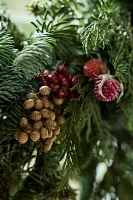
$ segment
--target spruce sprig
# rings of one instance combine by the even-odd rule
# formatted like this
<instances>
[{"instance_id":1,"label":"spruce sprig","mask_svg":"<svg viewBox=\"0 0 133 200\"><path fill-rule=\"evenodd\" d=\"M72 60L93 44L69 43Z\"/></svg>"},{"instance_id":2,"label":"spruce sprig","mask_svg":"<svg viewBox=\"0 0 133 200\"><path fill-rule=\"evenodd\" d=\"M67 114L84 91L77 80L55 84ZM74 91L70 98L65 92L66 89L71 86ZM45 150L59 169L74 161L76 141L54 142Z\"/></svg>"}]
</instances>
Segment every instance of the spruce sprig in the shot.
<instances>
[{"instance_id":1,"label":"spruce sprig","mask_svg":"<svg viewBox=\"0 0 133 200\"><path fill-rule=\"evenodd\" d=\"M37 18L36 23L32 22L32 23L36 28L38 32L46 33L50 33L52 37L56 40L56 44L54 53L57 58L60 59L64 58L65 57L70 54L77 54L77 50L76 41L77 40L76 35L77 25L74 24L73 21L75 17L73 12L72 11L70 15L67 15L68 11L65 6L62 6L61 8L57 10L57 12L53 15L50 11L46 11L44 15L44 17L43 15L39 21ZM70 47L71 45L71 49Z\"/></svg>"},{"instance_id":2,"label":"spruce sprig","mask_svg":"<svg viewBox=\"0 0 133 200\"><path fill-rule=\"evenodd\" d=\"M14 55L14 42L11 36L8 35L4 32L6 31L1 31L0 34L0 65L4 67L7 65L11 65L13 61Z\"/></svg>"},{"instance_id":3,"label":"spruce sprig","mask_svg":"<svg viewBox=\"0 0 133 200\"><path fill-rule=\"evenodd\" d=\"M53 49L56 43L55 39L51 37L51 35L47 33L38 33L34 35L30 38L29 44L28 44L21 50L23 51L18 52L14 61L14 67L23 74L23 78L24 77L28 80L32 79L33 77L44 70L46 66L50 65L52 62Z\"/></svg>"}]
</instances>

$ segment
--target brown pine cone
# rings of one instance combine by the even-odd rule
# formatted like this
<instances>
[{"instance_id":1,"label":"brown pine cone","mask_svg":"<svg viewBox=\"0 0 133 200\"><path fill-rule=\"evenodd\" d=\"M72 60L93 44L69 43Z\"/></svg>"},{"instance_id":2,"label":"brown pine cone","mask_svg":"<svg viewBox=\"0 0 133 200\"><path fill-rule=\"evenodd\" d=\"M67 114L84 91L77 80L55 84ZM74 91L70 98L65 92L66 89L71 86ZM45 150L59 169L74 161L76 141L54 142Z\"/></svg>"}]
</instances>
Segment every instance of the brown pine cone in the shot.
<instances>
[{"instance_id":1,"label":"brown pine cone","mask_svg":"<svg viewBox=\"0 0 133 200\"><path fill-rule=\"evenodd\" d=\"M43 98L41 99L43 103L43 107L45 108L49 108L50 104L51 104L47 96L43 96Z\"/></svg>"},{"instance_id":2,"label":"brown pine cone","mask_svg":"<svg viewBox=\"0 0 133 200\"><path fill-rule=\"evenodd\" d=\"M14 133L14 137L17 141L18 140L18 136L20 132L21 132L23 131L19 128L17 128Z\"/></svg>"},{"instance_id":3,"label":"brown pine cone","mask_svg":"<svg viewBox=\"0 0 133 200\"><path fill-rule=\"evenodd\" d=\"M25 132L29 134L31 133L32 129L32 124L30 123L29 122L25 128L24 127L24 132Z\"/></svg>"},{"instance_id":4,"label":"brown pine cone","mask_svg":"<svg viewBox=\"0 0 133 200\"><path fill-rule=\"evenodd\" d=\"M42 95L49 95L50 94L50 90L52 90L47 86L41 86L39 90L39 93Z\"/></svg>"},{"instance_id":5,"label":"brown pine cone","mask_svg":"<svg viewBox=\"0 0 133 200\"><path fill-rule=\"evenodd\" d=\"M30 134L30 138L33 142L37 142L40 138L40 134L39 131L32 131Z\"/></svg>"},{"instance_id":6,"label":"brown pine cone","mask_svg":"<svg viewBox=\"0 0 133 200\"><path fill-rule=\"evenodd\" d=\"M45 118L46 119L50 118L50 111L47 109L41 109L40 111L42 118Z\"/></svg>"},{"instance_id":7,"label":"brown pine cone","mask_svg":"<svg viewBox=\"0 0 133 200\"><path fill-rule=\"evenodd\" d=\"M52 144L48 145L49 144L44 144L43 149L44 152L46 153L50 151L52 146Z\"/></svg>"},{"instance_id":8,"label":"brown pine cone","mask_svg":"<svg viewBox=\"0 0 133 200\"><path fill-rule=\"evenodd\" d=\"M52 130L48 130L48 137L46 138L51 138L53 135L53 131Z\"/></svg>"},{"instance_id":9,"label":"brown pine cone","mask_svg":"<svg viewBox=\"0 0 133 200\"><path fill-rule=\"evenodd\" d=\"M27 118L23 117L20 119L20 126L22 127L26 127L28 123L28 122Z\"/></svg>"},{"instance_id":10,"label":"brown pine cone","mask_svg":"<svg viewBox=\"0 0 133 200\"><path fill-rule=\"evenodd\" d=\"M37 98L37 94L35 93L28 93L26 96L27 101L29 99L36 99Z\"/></svg>"},{"instance_id":11,"label":"brown pine cone","mask_svg":"<svg viewBox=\"0 0 133 200\"><path fill-rule=\"evenodd\" d=\"M34 107L34 100L33 99L29 99L25 101L24 104L24 109L27 109L25 110L30 109Z\"/></svg>"},{"instance_id":12,"label":"brown pine cone","mask_svg":"<svg viewBox=\"0 0 133 200\"><path fill-rule=\"evenodd\" d=\"M35 121L33 124L33 128L34 130L38 130L38 131L43 127L43 123L40 119L39 121Z\"/></svg>"},{"instance_id":13,"label":"brown pine cone","mask_svg":"<svg viewBox=\"0 0 133 200\"><path fill-rule=\"evenodd\" d=\"M54 96L53 97L53 101L55 105L59 105L63 104L64 100L63 98L58 98Z\"/></svg>"},{"instance_id":14,"label":"brown pine cone","mask_svg":"<svg viewBox=\"0 0 133 200\"><path fill-rule=\"evenodd\" d=\"M47 138L48 138L48 129L47 129L43 127L42 129L41 127L40 133L41 137L43 140Z\"/></svg>"},{"instance_id":15,"label":"brown pine cone","mask_svg":"<svg viewBox=\"0 0 133 200\"><path fill-rule=\"evenodd\" d=\"M41 113L38 111L33 111L30 116L33 121L39 121L41 118Z\"/></svg>"},{"instance_id":16,"label":"brown pine cone","mask_svg":"<svg viewBox=\"0 0 133 200\"><path fill-rule=\"evenodd\" d=\"M39 99L35 99L34 102L34 108L35 110L39 110L43 108L43 102Z\"/></svg>"},{"instance_id":17,"label":"brown pine cone","mask_svg":"<svg viewBox=\"0 0 133 200\"><path fill-rule=\"evenodd\" d=\"M18 136L18 142L21 144L25 144L28 140L28 134L25 132L20 132Z\"/></svg>"},{"instance_id":18,"label":"brown pine cone","mask_svg":"<svg viewBox=\"0 0 133 200\"><path fill-rule=\"evenodd\" d=\"M56 115L55 114L52 110L50 113L50 119L55 120Z\"/></svg>"},{"instance_id":19,"label":"brown pine cone","mask_svg":"<svg viewBox=\"0 0 133 200\"><path fill-rule=\"evenodd\" d=\"M60 131L60 127L61 126L57 125L55 130L53 130L53 134L55 135L59 135Z\"/></svg>"},{"instance_id":20,"label":"brown pine cone","mask_svg":"<svg viewBox=\"0 0 133 200\"><path fill-rule=\"evenodd\" d=\"M49 101L49 105L48 109L51 111L54 110L54 105L52 101Z\"/></svg>"},{"instance_id":21,"label":"brown pine cone","mask_svg":"<svg viewBox=\"0 0 133 200\"><path fill-rule=\"evenodd\" d=\"M54 130L56 127L56 122L50 119L48 119L44 122L44 126L50 130Z\"/></svg>"},{"instance_id":22,"label":"brown pine cone","mask_svg":"<svg viewBox=\"0 0 133 200\"><path fill-rule=\"evenodd\" d=\"M56 116L56 120L60 126L61 125L65 122L65 117L62 115L58 115Z\"/></svg>"}]
</instances>

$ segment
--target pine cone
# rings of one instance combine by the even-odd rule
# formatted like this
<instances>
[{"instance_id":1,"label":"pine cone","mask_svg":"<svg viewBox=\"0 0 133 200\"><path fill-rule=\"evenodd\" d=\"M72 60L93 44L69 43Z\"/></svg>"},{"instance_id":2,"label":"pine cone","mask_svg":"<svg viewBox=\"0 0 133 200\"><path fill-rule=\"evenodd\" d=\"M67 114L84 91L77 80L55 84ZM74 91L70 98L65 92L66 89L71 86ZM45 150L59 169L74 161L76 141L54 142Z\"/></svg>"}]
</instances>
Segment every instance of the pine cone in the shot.
<instances>
[{"instance_id":1,"label":"pine cone","mask_svg":"<svg viewBox=\"0 0 133 200\"><path fill-rule=\"evenodd\" d=\"M52 130L48 130L48 137L46 138L51 138L53 135L53 131Z\"/></svg>"},{"instance_id":2,"label":"pine cone","mask_svg":"<svg viewBox=\"0 0 133 200\"><path fill-rule=\"evenodd\" d=\"M19 128L17 128L14 133L14 137L17 141L18 140L18 136L20 132L21 132L23 131Z\"/></svg>"},{"instance_id":3,"label":"pine cone","mask_svg":"<svg viewBox=\"0 0 133 200\"><path fill-rule=\"evenodd\" d=\"M34 108L35 110L39 110L43 108L43 102L39 99L35 99L34 102Z\"/></svg>"},{"instance_id":4,"label":"pine cone","mask_svg":"<svg viewBox=\"0 0 133 200\"><path fill-rule=\"evenodd\" d=\"M54 111L54 104L51 102L53 101L49 101L49 105L48 109L52 111L53 109Z\"/></svg>"},{"instance_id":5,"label":"pine cone","mask_svg":"<svg viewBox=\"0 0 133 200\"><path fill-rule=\"evenodd\" d=\"M49 144L44 144L43 149L44 152L46 153L50 151L52 146L52 144L48 145Z\"/></svg>"},{"instance_id":6,"label":"pine cone","mask_svg":"<svg viewBox=\"0 0 133 200\"><path fill-rule=\"evenodd\" d=\"M56 127L56 122L50 119L47 119L44 123L44 125L47 129L48 127L48 130L54 130Z\"/></svg>"},{"instance_id":7,"label":"pine cone","mask_svg":"<svg viewBox=\"0 0 133 200\"><path fill-rule=\"evenodd\" d=\"M59 105L63 104L64 100L63 98L58 98L54 96L53 97L53 101L55 105Z\"/></svg>"},{"instance_id":8,"label":"pine cone","mask_svg":"<svg viewBox=\"0 0 133 200\"><path fill-rule=\"evenodd\" d=\"M41 137L43 140L47 138L48 138L48 129L47 129L43 127L42 129L41 127L40 133Z\"/></svg>"},{"instance_id":9,"label":"pine cone","mask_svg":"<svg viewBox=\"0 0 133 200\"><path fill-rule=\"evenodd\" d=\"M28 140L28 134L25 132L20 132L18 136L18 142L21 144L25 144Z\"/></svg>"},{"instance_id":10,"label":"pine cone","mask_svg":"<svg viewBox=\"0 0 133 200\"><path fill-rule=\"evenodd\" d=\"M50 102L46 96L45 95L42 99L43 104L44 108L49 108L51 103Z\"/></svg>"},{"instance_id":11,"label":"pine cone","mask_svg":"<svg viewBox=\"0 0 133 200\"><path fill-rule=\"evenodd\" d=\"M56 115L55 114L52 110L50 113L50 119L55 120Z\"/></svg>"},{"instance_id":12,"label":"pine cone","mask_svg":"<svg viewBox=\"0 0 133 200\"><path fill-rule=\"evenodd\" d=\"M30 109L34 107L34 100L33 99L29 99L25 101L24 104L24 109Z\"/></svg>"},{"instance_id":13,"label":"pine cone","mask_svg":"<svg viewBox=\"0 0 133 200\"><path fill-rule=\"evenodd\" d=\"M28 122L27 118L23 117L20 119L20 126L22 127L26 127L28 123Z\"/></svg>"},{"instance_id":14,"label":"pine cone","mask_svg":"<svg viewBox=\"0 0 133 200\"><path fill-rule=\"evenodd\" d=\"M39 93L42 95L49 95L50 94L50 90L52 90L47 86L41 86L39 90Z\"/></svg>"},{"instance_id":15,"label":"pine cone","mask_svg":"<svg viewBox=\"0 0 133 200\"><path fill-rule=\"evenodd\" d=\"M40 134L39 131L32 131L30 134L30 138L33 142L37 142L40 138Z\"/></svg>"},{"instance_id":16,"label":"pine cone","mask_svg":"<svg viewBox=\"0 0 133 200\"><path fill-rule=\"evenodd\" d=\"M41 113L38 111L33 111L30 116L33 121L39 121L41 118Z\"/></svg>"},{"instance_id":17,"label":"pine cone","mask_svg":"<svg viewBox=\"0 0 133 200\"><path fill-rule=\"evenodd\" d=\"M56 118L57 123L60 125L62 125L65 121L65 117L62 115L57 115Z\"/></svg>"},{"instance_id":18,"label":"pine cone","mask_svg":"<svg viewBox=\"0 0 133 200\"><path fill-rule=\"evenodd\" d=\"M38 130L39 131L42 127L43 129L43 123L40 119L40 121L35 121L33 124L33 130Z\"/></svg>"},{"instance_id":19,"label":"pine cone","mask_svg":"<svg viewBox=\"0 0 133 200\"><path fill-rule=\"evenodd\" d=\"M56 135L58 135L60 132L60 126L58 125L54 131L53 129L53 134Z\"/></svg>"},{"instance_id":20,"label":"pine cone","mask_svg":"<svg viewBox=\"0 0 133 200\"><path fill-rule=\"evenodd\" d=\"M32 124L30 123L29 122L25 128L24 127L24 132L25 132L29 134L31 133L32 129Z\"/></svg>"},{"instance_id":21,"label":"pine cone","mask_svg":"<svg viewBox=\"0 0 133 200\"><path fill-rule=\"evenodd\" d=\"M44 119L50 118L50 111L47 109L41 109L40 111L42 118L46 118Z\"/></svg>"},{"instance_id":22,"label":"pine cone","mask_svg":"<svg viewBox=\"0 0 133 200\"><path fill-rule=\"evenodd\" d=\"M32 99L36 99L37 98L37 94L35 93L28 93L26 96L26 98L27 100Z\"/></svg>"}]
</instances>

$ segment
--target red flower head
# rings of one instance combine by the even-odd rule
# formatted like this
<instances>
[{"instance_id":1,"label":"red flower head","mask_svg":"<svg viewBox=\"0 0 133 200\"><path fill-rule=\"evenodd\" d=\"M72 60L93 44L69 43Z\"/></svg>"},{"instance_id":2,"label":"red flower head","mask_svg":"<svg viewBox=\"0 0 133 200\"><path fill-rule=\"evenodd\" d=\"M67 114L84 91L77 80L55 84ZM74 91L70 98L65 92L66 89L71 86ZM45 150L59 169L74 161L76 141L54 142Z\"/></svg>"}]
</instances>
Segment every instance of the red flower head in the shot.
<instances>
[{"instance_id":1,"label":"red flower head","mask_svg":"<svg viewBox=\"0 0 133 200\"><path fill-rule=\"evenodd\" d=\"M101 60L97 59L92 59L88 61L87 61L84 66L84 70L85 76L88 76L89 78L89 80L94 80L96 79L98 75L107 73L108 69L107 68Z\"/></svg>"}]
</instances>

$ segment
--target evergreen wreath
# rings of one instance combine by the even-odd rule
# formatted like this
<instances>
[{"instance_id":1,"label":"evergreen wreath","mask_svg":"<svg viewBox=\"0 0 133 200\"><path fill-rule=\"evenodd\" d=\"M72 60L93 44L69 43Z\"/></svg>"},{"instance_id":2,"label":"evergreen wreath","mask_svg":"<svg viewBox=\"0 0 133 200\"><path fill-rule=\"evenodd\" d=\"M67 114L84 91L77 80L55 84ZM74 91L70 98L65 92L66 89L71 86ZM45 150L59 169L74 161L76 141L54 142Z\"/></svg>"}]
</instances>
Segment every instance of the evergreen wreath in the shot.
<instances>
[{"instance_id":1,"label":"evergreen wreath","mask_svg":"<svg viewBox=\"0 0 133 200\"><path fill-rule=\"evenodd\" d=\"M80 192L80 200L97 200L104 199L108 196L112 199L121 200L132 199L133 195L133 158L132 154L133 146L133 60L133 21L132 14L133 4L127 1L109 0L51 0L47 1L37 0L33 0L27 8L36 18L36 21L32 22L36 30L28 39L10 19L8 15L4 2L0 0L0 7L1 11L0 22L0 175L0 200L77 200L77 191L71 187L69 180L73 179L81 185Z\"/></svg>"}]
</instances>

